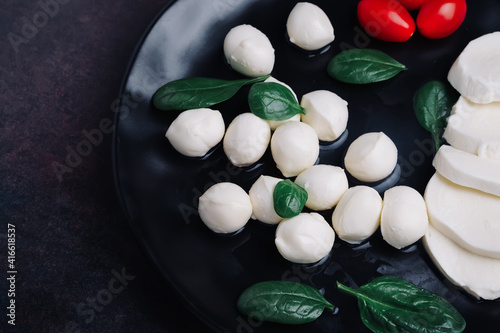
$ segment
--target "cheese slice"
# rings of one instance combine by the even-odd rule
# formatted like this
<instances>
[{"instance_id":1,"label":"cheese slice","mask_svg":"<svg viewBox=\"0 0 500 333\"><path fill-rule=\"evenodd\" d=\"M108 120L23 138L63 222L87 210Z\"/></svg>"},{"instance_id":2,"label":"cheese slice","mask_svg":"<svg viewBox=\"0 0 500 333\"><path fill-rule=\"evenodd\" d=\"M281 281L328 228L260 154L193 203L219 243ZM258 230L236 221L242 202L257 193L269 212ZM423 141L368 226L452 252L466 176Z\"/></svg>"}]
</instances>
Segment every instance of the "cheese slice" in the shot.
<instances>
[{"instance_id":1,"label":"cheese slice","mask_svg":"<svg viewBox=\"0 0 500 333\"><path fill-rule=\"evenodd\" d=\"M500 101L500 67L498 64L500 57L500 32L493 32L482 36L471 41L463 50L452 66L448 74L448 80L457 91L475 103L490 103L496 101Z\"/></svg>"},{"instance_id":2,"label":"cheese slice","mask_svg":"<svg viewBox=\"0 0 500 333\"><path fill-rule=\"evenodd\" d=\"M500 160L484 158L462 151L447 145L442 145L433 159L433 165L440 174L456 184L472 188L495 195L500 196Z\"/></svg>"},{"instance_id":3,"label":"cheese slice","mask_svg":"<svg viewBox=\"0 0 500 333\"><path fill-rule=\"evenodd\" d=\"M488 300L493 300L500 297L500 260L482 256L469 252L452 241L430 225L423 239L424 246L433 261L445 276L453 283L463 288L468 292L478 298L482 298Z\"/></svg>"},{"instance_id":4,"label":"cheese slice","mask_svg":"<svg viewBox=\"0 0 500 333\"><path fill-rule=\"evenodd\" d=\"M425 191L424 197L427 207L429 221L434 227L461 246L476 254L500 259L500 197L473 189L454 184L437 173L430 179Z\"/></svg>"},{"instance_id":5,"label":"cheese slice","mask_svg":"<svg viewBox=\"0 0 500 333\"><path fill-rule=\"evenodd\" d=\"M453 107L451 115L448 120L443 136L450 145L456 148L482 157L500 159L500 102L485 104L477 104L472 102L461 96Z\"/></svg>"}]
</instances>

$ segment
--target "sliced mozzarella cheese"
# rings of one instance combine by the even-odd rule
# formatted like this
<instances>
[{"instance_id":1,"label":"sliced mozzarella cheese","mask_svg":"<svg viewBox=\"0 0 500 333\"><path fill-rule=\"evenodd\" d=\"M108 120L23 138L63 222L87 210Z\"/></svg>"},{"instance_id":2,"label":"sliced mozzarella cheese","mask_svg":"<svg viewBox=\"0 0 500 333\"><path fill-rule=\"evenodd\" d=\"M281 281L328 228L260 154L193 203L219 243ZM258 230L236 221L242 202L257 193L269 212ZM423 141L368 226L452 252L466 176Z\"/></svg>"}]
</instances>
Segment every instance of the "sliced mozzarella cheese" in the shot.
<instances>
[{"instance_id":1,"label":"sliced mozzarella cheese","mask_svg":"<svg viewBox=\"0 0 500 333\"><path fill-rule=\"evenodd\" d=\"M500 260L482 256L472 253L468 251L454 242L430 225L426 234L423 239L424 246L432 259L437 266L448 279L458 286L462 287L468 292L476 297L488 300L493 300L500 297Z\"/></svg>"},{"instance_id":2,"label":"sliced mozzarella cheese","mask_svg":"<svg viewBox=\"0 0 500 333\"><path fill-rule=\"evenodd\" d=\"M292 121L300 121L300 118L301 120L300 114L297 114L286 120L280 121L270 120L266 120L270 126L271 130L273 130L274 131L277 127L285 122ZM271 82L278 83L286 87L291 91L297 101L297 97L295 93L290 86L282 82L271 76L263 82Z\"/></svg>"},{"instance_id":3,"label":"sliced mozzarella cheese","mask_svg":"<svg viewBox=\"0 0 500 333\"><path fill-rule=\"evenodd\" d=\"M448 74L448 80L456 90L473 102L478 103L490 103L496 101L500 101L500 67L498 64L500 57L500 32L493 32L482 36L470 42L461 53L452 66Z\"/></svg>"},{"instance_id":4,"label":"sliced mozzarella cheese","mask_svg":"<svg viewBox=\"0 0 500 333\"><path fill-rule=\"evenodd\" d=\"M407 186L396 186L384 192L383 205L381 215L381 232L385 241L394 247L398 249L411 245L421 238L427 230L428 226L428 219L425 202L419 192L412 188Z\"/></svg>"},{"instance_id":5,"label":"sliced mozzarella cheese","mask_svg":"<svg viewBox=\"0 0 500 333\"><path fill-rule=\"evenodd\" d=\"M430 222L434 227L461 246L476 254L500 259L500 197L470 188L454 184L436 172L428 183L424 195Z\"/></svg>"},{"instance_id":6,"label":"sliced mozzarella cheese","mask_svg":"<svg viewBox=\"0 0 500 333\"><path fill-rule=\"evenodd\" d=\"M495 195L500 196L500 160L484 158L457 149L447 145L442 145L433 159L433 164L437 172L449 180L459 185L469 187Z\"/></svg>"},{"instance_id":7,"label":"sliced mozzarella cheese","mask_svg":"<svg viewBox=\"0 0 500 333\"><path fill-rule=\"evenodd\" d=\"M274 207L273 194L276 184L282 180L278 178L269 176L261 175L249 190L249 194L253 209L252 219L256 219L264 223L273 224L279 223L283 218L281 217L275 212Z\"/></svg>"},{"instance_id":8,"label":"sliced mozzarella cheese","mask_svg":"<svg viewBox=\"0 0 500 333\"><path fill-rule=\"evenodd\" d=\"M287 21L286 26L290 42L305 50L311 51L319 49L331 43L334 39L334 29L326 13L319 6L306 2L298 2L290 13Z\"/></svg>"},{"instance_id":9,"label":"sliced mozzarella cheese","mask_svg":"<svg viewBox=\"0 0 500 333\"><path fill-rule=\"evenodd\" d=\"M283 220L277 227L276 234L275 243L280 254L286 259L295 263L314 263L327 256L332 249L335 238L335 234L333 230L323 217L317 213L302 213L292 218Z\"/></svg>"},{"instance_id":10,"label":"sliced mozzarella cheese","mask_svg":"<svg viewBox=\"0 0 500 333\"><path fill-rule=\"evenodd\" d=\"M236 166L248 166L258 161L264 154L269 144L271 133L270 128L267 122L251 113L247 112L239 115L231 122L227 129L223 142L223 149L232 164Z\"/></svg>"},{"instance_id":11,"label":"sliced mozzarella cheese","mask_svg":"<svg viewBox=\"0 0 500 333\"><path fill-rule=\"evenodd\" d=\"M295 183L299 185L307 191L308 197L305 206L313 210L325 210L330 209L335 206L348 188L348 179L343 169L339 167L330 165L313 165L299 174L295 180Z\"/></svg>"},{"instance_id":12,"label":"sliced mozzarella cheese","mask_svg":"<svg viewBox=\"0 0 500 333\"><path fill-rule=\"evenodd\" d=\"M305 113L301 117L302 121L314 128L318 135L319 140L324 141L333 141L340 137L347 127L348 117L348 113L347 102L333 92L325 90L317 90L303 95L301 102L301 106L305 109Z\"/></svg>"},{"instance_id":13,"label":"sliced mozzarella cheese","mask_svg":"<svg viewBox=\"0 0 500 333\"><path fill-rule=\"evenodd\" d=\"M483 157L500 159L500 102L485 104L479 104L473 103L461 96L453 107L451 115L448 120L443 136L452 147Z\"/></svg>"},{"instance_id":14,"label":"sliced mozzarella cheese","mask_svg":"<svg viewBox=\"0 0 500 333\"><path fill-rule=\"evenodd\" d=\"M246 225L252 214L252 205L248 194L239 186L235 184L227 182L219 183L212 186L200 197L198 210L201 219L212 231L219 233L231 233L237 231Z\"/></svg>"},{"instance_id":15,"label":"sliced mozzarella cheese","mask_svg":"<svg viewBox=\"0 0 500 333\"><path fill-rule=\"evenodd\" d=\"M339 238L351 244L358 244L370 237L376 231L380 224L380 218L382 207L382 199L378 192L372 188L367 186L356 186L348 189L344 194L335 208L332 215L332 225Z\"/></svg>"},{"instance_id":16,"label":"sliced mozzarella cheese","mask_svg":"<svg viewBox=\"0 0 500 333\"><path fill-rule=\"evenodd\" d=\"M185 156L194 157L203 157L207 152L221 141L224 135L225 127L224 121L220 112L206 108L188 110L181 112L171 124L166 132L165 136L176 150Z\"/></svg>"},{"instance_id":17,"label":"sliced mozzarella cheese","mask_svg":"<svg viewBox=\"0 0 500 333\"><path fill-rule=\"evenodd\" d=\"M316 133L313 128L306 124L301 122L286 122L276 129L271 139L271 150L273 158L278 168L285 177L294 177L309 167L314 165L319 155L319 141Z\"/></svg>"},{"instance_id":18,"label":"sliced mozzarella cheese","mask_svg":"<svg viewBox=\"0 0 500 333\"><path fill-rule=\"evenodd\" d=\"M390 175L396 166L398 151L393 141L386 135L382 132L377 133L374 132L361 135L350 144L344 159L345 167L350 174L359 180L367 182L374 182L382 179Z\"/></svg>"},{"instance_id":19,"label":"sliced mozzarella cheese","mask_svg":"<svg viewBox=\"0 0 500 333\"><path fill-rule=\"evenodd\" d=\"M224 42L223 48L226 59L231 67L235 70L245 75L253 77L270 74L274 66L275 56L273 47L267 36L259 30L251 25L244 24L232 28L226 36Z\"/></svg>"}]
</instances>

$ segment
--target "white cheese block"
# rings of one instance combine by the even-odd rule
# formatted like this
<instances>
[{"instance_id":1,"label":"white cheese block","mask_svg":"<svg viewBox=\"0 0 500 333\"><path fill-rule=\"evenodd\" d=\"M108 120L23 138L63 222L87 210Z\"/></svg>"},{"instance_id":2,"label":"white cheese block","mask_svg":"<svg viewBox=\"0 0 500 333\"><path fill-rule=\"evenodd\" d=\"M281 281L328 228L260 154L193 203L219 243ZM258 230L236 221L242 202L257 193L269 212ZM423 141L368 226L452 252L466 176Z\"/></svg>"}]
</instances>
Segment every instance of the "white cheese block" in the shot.
<instances>
[{"instance_id":1,"label":"white cheese block","mask_svg":"<svg viewBox=\"0 0 500 333\"><path fill-rule=\"evenodd\" d=\"M470 42L461 53L452 66L448 74L448 80L456 90L473 102L478 103L490 103L496 101L500 101L500 68L499 64L500 54L500 32L493 32L482 36Z\"/></svg>"},{"instance_id":2,"label":"white cheese block","mask_svg":"<svg viewBox=\"0 0 500 333\"><path fill-rule=\"evenodd\" d=\"M252 218L268 224L278 224L283 218L281 217L275 212L274 207L273 194L276 184L283 180L278 178L269 176L261 175L255 182L249 190L249 194L253 209Z\"/></svg>"},{"instance_id":3,"label":"white cheese block","mask_svg":"<svg viewBox=\"0 0 500 333\"><path fill-rule=\"evenodd\" d=\"M500 197L477 190L454 184L437 173L428 182L424 195L430 222L434 227L461 246L476 254L500 259Z\"/></svg>"},{"instance_id":4,"label":"white cheese block","mask_svg":"<svg viewBox=\"0 0 500 333\"><path fill-rule=\"evenodd\" d=\"M442 145L433 159L433 165L440 174L456 184L472 188L495 195L500 196L500 160L484 158L457 149L447 145Z\"/></svg>"},{"instance_id":5,"label":"white cheese block","mask_svg":"<svg viewBox=\"0 0 500 333\"><path fill-rule=\"evenodd\" d=\"M500 260L474 254L461 247L430 225L423 239L424 245L428 253L434 262L444 275L453 283L463 288L468 292L478 298L482 298L488 300L493 300L500 297Z\"/></svg>"},{"instance_id":6,"label":"white cheese block","mask_svg":"<svg viewBox=\"0 0 500 333\"><path fill-rule=\"evenodd\" d=\"M483 157L496 159L500 159L500 102L485 104L479 104L473 103L462 96L453 107L446 127L443 136L450 145L458 149Z\"/></svg>"},{"instance_id":7,"label":"white cheese block","mask_svg":"<svg viewBox=\"0 0 500 333\"><path fill-rule=\"evenodd\" d=\"M412 188L407 186L395 186L386 191L385 190L381 215L381 232L384 240L392 246L398 249L409 246L419 240L426 233L428 226L428 219L425 202L419 192Z\"/></svg>"},{"instance_id":8,"label":"white cheese block","mask_svg":"<svg viewBox=\"0 0 500 333\"><path fill-rule=\"evenodd\" d=\"M335 232L323 217L317 213L302 213L289 219L286 219L279 223L276 232L275 243L280 254L286 259L295 263L314 263L320 260L329 254L333 247L335 236Z\"/></svg>"}]
</instances>

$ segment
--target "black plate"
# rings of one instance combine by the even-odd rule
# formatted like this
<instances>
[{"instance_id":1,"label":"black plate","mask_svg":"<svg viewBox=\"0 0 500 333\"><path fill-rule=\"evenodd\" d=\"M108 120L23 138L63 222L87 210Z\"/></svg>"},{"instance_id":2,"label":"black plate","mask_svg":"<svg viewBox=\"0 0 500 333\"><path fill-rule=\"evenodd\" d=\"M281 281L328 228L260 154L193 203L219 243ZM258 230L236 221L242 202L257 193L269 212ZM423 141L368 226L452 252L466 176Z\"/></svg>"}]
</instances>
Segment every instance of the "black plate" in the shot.
<instances>
[{"instance_id":1,"label":"black plate","mask_svg":"<svg viewBox=\"0 0 500 333\"><path fill-rule=\"evenodd\" d=\"M230 236L215 235L203 225L196 212L197 198L213 183L223 181L235 182L247 190L260 174L280 176L268 151L262 160L250 168L235 168L230 164L219 145L206 159L185 158L175 151L163 136L176 113L159 112L150 105L151 96L163 83L184 77L201 76L228 79L241 78L225 64L221 43L229 29L239 24L251 24L268 35L276 51L276 60L273 76L290 85L299 96L317 89L331 90L349 102L350 116L346 141L341 145L322 145L320 162L341 165L342 157L350 142L365 132L384 131L398 146L401 175L397 183L411 186L422 192L433 171L431 164L433 154L431 136L419 126L413 113L412 99L416 90L429 80L445 80L451 64L470 40L489 32L499 30L500 4L497 0L469 1L467 18L461 28L450 37L439 40L425 39L417 33L406 43L386 43L367 37L362 31L356 19L356 1L313 1L327 13L334 25L336 38L331 47L320 54L308 54L292 46L286 39L285 22L296 1L282 0L182 0L169 3L140 43L122 87L120 110L117 114L114 147L115 176L120 199L133 229L153 263L191 309L217 332L368 332L361 321L355 299L338 291L335 286L336 281L355 287L361 285L382 274L390 274L400 277L447 298L465 317L469 332L497 332L500 325L500 303L495 301L479 302L453 286L436 269L419 243L403 251L396 250L387 245L378 233L362 246L351 246L337 239L331 255L318 265L299 265L288 262L281 257L274 246L274 228L252 221L238 234ZM317 320L306 325L292 326L263 323L239 314L235 307L237 297L248 286L263 280L289 280L303 282L322 290L327 298L339 308L334 312L326 312ZM351 47L380 49L406 65L409 69L388 81L371 85L357 86L335 82L326 73L327 62L340 51ZM239 113L248 111L245 88L232 99L217 106L224 116L226 126ZM323 214L330 221L331 210Z\"/></svg>"}]
</instances>

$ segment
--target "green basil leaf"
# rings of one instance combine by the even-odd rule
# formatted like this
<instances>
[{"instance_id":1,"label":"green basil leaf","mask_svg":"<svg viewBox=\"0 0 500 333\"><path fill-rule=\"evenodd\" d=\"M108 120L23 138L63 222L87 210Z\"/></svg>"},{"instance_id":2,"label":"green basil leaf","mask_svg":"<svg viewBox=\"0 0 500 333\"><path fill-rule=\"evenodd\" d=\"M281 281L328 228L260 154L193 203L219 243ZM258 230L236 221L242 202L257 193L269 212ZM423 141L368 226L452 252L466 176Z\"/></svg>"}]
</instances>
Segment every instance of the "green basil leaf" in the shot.
<instances>
[{"instance_id":1,"label":"green basil leaf","mask_svg":"<svg viewBox=\"0 0 500 333\"><path fill-rule=\"evenodd\" d=\"M305 110L300 105L291 91L286 87L278 83L272 82L261 82L253 85L250 89L248 97L248 101L251 112L257 116L265 120L272 120L279 121L288 119L297 114L305 114Z\"/></svg>"},{"instance_id":2,"label":"green basil leaf","mask_svg":"<svg viewBox=\"0 0 500 333\"><path fill-rule=\"evenodd\" d=\"M441 297L406 281L392 276L382 276L357 289L352 289L337 282L338 289L358 297L358 305L363 323L371 330L376 333L405 332L425 332L429 333L456 332L462 332L466 325L465 321L458 311L447 301Z\"/></svg>"},{"instance_id":3,"label":"green basil leaf","mask_svg":"<svg viewBox=\"0 0 500 333\"><path fill-rule=\"evenodd\" d=\"M383 81L392 78L400 72L407 69L404 65L395 60L385 53L381 51L373 49L354 49L341 52L332 58L328 64L327 69L327 73L332 77L343 82L357 84L363 84Z\"/></svg>"},{"instance_id":4,"label":"green basil leaf","mask_svg":"<svg viewBox=\"0 0 500 333\"><path fill-rule=\"evenodd\" d=\"M321 315L325 308L333 309L335 307L325 299L318 290L308 285L287 281L264 281L256 284L250 287L243 292L238 299L237 303L237 307L239 311L246 315L268 321L287 324L301 324L313 321Z\"/></svg>"},{"instance_id":5,"label":"green basil leaf","mask_svg":"<svg viewBox=\"0 0 500 333\"><path fill-rule=\"evenodd\" d=\"M458 96L442 82L438 81L430 81L421 87L416 93L414 101L414 109L417 119L421 126L432 134L435 143L436 151L439 149L441 137L443 130L447 124L447 118L451 110L452 106L457 102Z\"/></svg>"},{"instance_id":6,"label":"green basil leaf","mask_svg":"<svg viewBox=\"0 0 500 333\"><path fill-rule=\"evenodd\" d=\"M277 214L281 217L286 218L290 218L298 215L302 210L308 198L308 194L306 190L288 179L276 183L273 193L273 198L274 208Z\"/></svg>"},{"instance_id":7,"label":"green basil leaf","mask_svg":"<svg viewBox=\"0 0 500 333\"><path fill-rule=\"evenodd\" d=\"M153 96L153 103L155 107L161 110L184 110L208 107L224 101L234 96L239 89L245 85L263 81L269 77L269 75L249 79L227 80L199 77L175 80L167 83L158 89Z\"/></svg>"}]
</instances>

